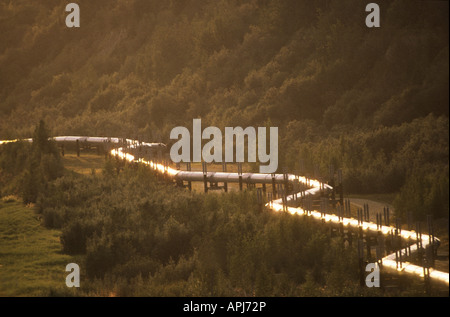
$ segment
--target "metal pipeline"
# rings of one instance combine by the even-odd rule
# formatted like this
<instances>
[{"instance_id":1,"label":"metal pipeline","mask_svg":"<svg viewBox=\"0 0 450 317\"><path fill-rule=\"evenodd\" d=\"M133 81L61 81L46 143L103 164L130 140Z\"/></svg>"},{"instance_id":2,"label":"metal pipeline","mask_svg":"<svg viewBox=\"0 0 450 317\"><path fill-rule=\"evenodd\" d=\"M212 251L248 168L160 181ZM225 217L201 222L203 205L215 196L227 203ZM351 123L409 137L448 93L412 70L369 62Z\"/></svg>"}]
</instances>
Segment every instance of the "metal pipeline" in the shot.
<instances>
[{"instance_id":1,"label":"metal pipeline","mask_svg":"<svg viewBox=\"0 0 450 317\"><path fill-rule=\"evenodd\" d=\"M138 162L144 164L157 171L172 176L175 180L190 181L205 181L204 174L208 182L239 182L241 176L242 182L253 184L259 183L264 184L278 184L298 181L299 183L308 184L311 188L301 192L286 196L286 201L283 205L283 198L274 200L266 204L266 206L276 212L284 210L292 214L306 215L321 221L337 224L341 223L345 226L360 228L365 231L381 232L384 236L393 233L395 228L391 226L378 226L374 223L325 213L315 210L307 211L298 207L290 207L286 205L289 201L307 196L314 196L323 189L332 189L332 187L317 180L309 179L291 174L272 174L217 172L183 171L177 170L159 163L145 160L141 158L136 160L132 154L126 152L123 147L111 150L112 155L131 162ZM130 139L103 137L71 136L59 136L52 139L58 142L73 142L125 144L128 149L134 149L140 146L152 148L160 148L166 145L162 143L145 143ZM395 252L386 256L381 259L382 268L390 270L403 272L424 278L424 267L407 262L401 262L401 267L399 268ZM430 268L429 273L430 279L442 282L449 286L449 273L443 272ZM401 230L401 237L405 239L409 238L417 242L415 230ZM425 234L421 234L421 243L423 248L427 247L431 238ZM409 249L411 253L417 251L417 244L415 243L409 247L396 251L406 255L406 249ZM11 142L16 142L21 140L8 140L4 141L0 141L0 145ZM32 139L23 139L22 141L32 142ZM435 243L440 241L436 238L434 238Z\"/></svg>"},{"instance_id":2,"label":"metal pipeline","mask_svg":"<svg viewBox=\"0 0 450 317\"><path fill-rule=\"evenodd\" d=\"M331 214L325 214L315 210L311 211L307 211L301 208L295 207L290 207L284 208L282 199L278 199L266 204L266 206L277 212L285 210L291 214L306 215L324 222L337 224L341 223L345 226L360 228L364 231L380 232L384 235L392 234L395 230L395 227L391 226L377 226L377 224L371 222L359 221L357 219L341 217ZM424 277L424 267L407 262L402 262L400 266L396 260L396 253L394 252L382 258L380 261L382 268L392 271L403 272L421 277ZM442 282L449 286L449 273L443 272L430 268L429 271L429 276L431 280ZM402 228L400 236L405 239L411 238L410 239L417 242L415 230L403 230ZM417 244L415 243L398 251L396 251L406 255L408 247L411 253L417 252ZM430 237L426 234L421 234L421 243L423 248L426 248L430 243ZM321 189L317 187L305 191L305 195L313 195ZM439 238L433 237L435 243L439 243ZM287 201L293 200L293 196L288 196Z\"/></svg>"}]
</instances>

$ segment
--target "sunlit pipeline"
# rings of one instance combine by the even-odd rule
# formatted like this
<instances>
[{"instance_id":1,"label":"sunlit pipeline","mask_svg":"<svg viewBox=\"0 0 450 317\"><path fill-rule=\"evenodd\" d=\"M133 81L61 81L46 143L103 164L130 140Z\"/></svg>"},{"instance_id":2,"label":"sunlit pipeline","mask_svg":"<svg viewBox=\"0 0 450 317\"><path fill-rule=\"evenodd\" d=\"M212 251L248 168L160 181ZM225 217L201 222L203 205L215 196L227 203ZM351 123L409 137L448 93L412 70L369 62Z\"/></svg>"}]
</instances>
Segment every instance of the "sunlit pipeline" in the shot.
<instances>
[{"instance_id":1,"label":"sunlit pipeline","mask_svg":"<svg viewBox=\"0 0 450 317\"><path fill-rule=\"evenodd\" d=\"M237 173L217 172L211 172L205 173L197 171L183 171L177 170L165 165L142 159L137 159L131 154L126 152L126 148L133 149L143 145L149 147L166 147L161 143L144 143L129 139L102 137L89 137L63 136L53 138L57 142L79 142L124 144L124 146L110 151L111 155L130 162L135 162L145 164L154 170L172 177L178 179L189 181L203 181L205 174L210 182L211 180L223 182L239 182L239 176L244 177L247 183L280 183L297 181L300 183L309 185L309 189L286 197L287 202L300 197L308 195L314 195L320 192L321 188L328 189L332 187L317 180L309 179L290 174L277 174L245 173L241 175ZM326 223L333 223L351 227L360 228L365 231L379 231L384 235L392 234L395 229L393 226L377 226L377 224L370 222L362 221L352 218L341 217L333 214L322 213L316 210L307 211L299 207L291 207L283 205L282 199L271 200L265 206L276 212L288 212L294 215L302 215L310 217ZM383 269L399 271L421 277L424 277L424 267L407 262L401 262L400 266L397 264L395 252L382 258L381 262ZM421 234L419 238L414 230L403 230L399 233L401 237L413 241L420 239L423 249L430 243L430 236L426 234ZM429 273L430 279L443 282L449 286L449 273L443 272L430 268ZM20 141L16 139L0 141L0 145L8 143ZM415 243L409 246L412 252L417 251L417 244ZM406 254L406 248L400 250L401 254ZM33 139L25 139L21 141L31 142Z\"/></svg>"}]
</instances>

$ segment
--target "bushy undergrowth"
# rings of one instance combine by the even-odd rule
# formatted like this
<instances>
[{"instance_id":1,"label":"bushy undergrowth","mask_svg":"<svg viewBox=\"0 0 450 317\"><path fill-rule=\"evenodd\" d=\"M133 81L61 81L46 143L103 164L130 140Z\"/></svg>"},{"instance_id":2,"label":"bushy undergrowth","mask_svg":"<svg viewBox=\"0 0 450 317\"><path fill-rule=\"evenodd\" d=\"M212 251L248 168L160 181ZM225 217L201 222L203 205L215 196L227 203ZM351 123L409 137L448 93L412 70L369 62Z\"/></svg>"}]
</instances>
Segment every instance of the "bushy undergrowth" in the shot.
<instances>
[{"instance_id":1,"label":"bushy undergrowth","mask_svg":"<svg viewBox=\"0 0 450 317\"><path fill-rule=\"evenodd\" d=\"M254 295L271 296L342 294L358 292L356 256L353 249L345 248L339 238L330 238L326 227L291 215L261 211L256 203L256 195L253 191L205 194L192 193L180 188L155 182L155 175L144 167L126 166L119 175L107 175L87 176L67 175L55 181L47 195L39 204L46 225L62 229L61 239L63 251L72 254L85 254L86 292L108 289L115 294L125 296L139 295L162 296L250 296Z\"/></svg>"}]
</instances>

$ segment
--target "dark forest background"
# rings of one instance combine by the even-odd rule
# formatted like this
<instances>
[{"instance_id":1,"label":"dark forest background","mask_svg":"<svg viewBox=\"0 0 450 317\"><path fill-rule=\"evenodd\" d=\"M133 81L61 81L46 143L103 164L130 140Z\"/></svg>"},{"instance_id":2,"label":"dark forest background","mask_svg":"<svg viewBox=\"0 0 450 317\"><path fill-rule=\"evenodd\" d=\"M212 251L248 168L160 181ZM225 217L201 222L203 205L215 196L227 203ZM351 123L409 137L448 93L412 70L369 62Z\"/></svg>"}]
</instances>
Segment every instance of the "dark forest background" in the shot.
<instances>
[{"instance_id":1,"label":"dark forest background","mask_svg":"<svg viewBox=\"0 0 450 317\"><path fill-rule=\"evenodd\" d=\"M33 203L45 226L61 230L62 253L82 256L83 295L174 296L365 296L422 294L421 288L409 285L402 291L387 292L359 287L356 248L347 248L340 237L331 236L325 226L285 214L260 211L253 190L206 195L163 184L146 168L106 159L102 172L88 176L65 170L57 145L47 139L49 135L117 136L169 143L170 129L180 125L191 128L193 118L202 118L202 126L279 126L279 168L327 177L329 165L342 169L346 194L395 194L395 216L404 219L407 211L420 221L430 214L442 225L449 222L449 90L448 1L380 0L381 28L366 28L365 0L251 0L231 1L199 0L167 1L157 0L77 1L81 10L81 27L70 29L65 26L67 1L0 1L0 139L34 138L34 143L20 142L0 146L0 195L18 194L25 203ZM78 295L63 287L44 295Z\"/></svg>"},{"instance_id":2,"label":"dark forest background","mask_svg":"<svg viewBox=\"0 0 450 317\"><path fill-rule=\"evenodd\" d=\"M398 193L396 207L400 215L408 210L418 214L432 213L440 217L448 214L449 51L448 44L448 1L378 1L381 11L381 28L367 28L365 24L367 1L351 0L333 1L263 0L229 1L202 0L166 1L155 0L77 1L81 11L81 28L65 27L65 1L14 1L0 0L0 139L31 137L38 122L43 118L53 135L96 135L136 137L146 140L168 142L170 130L179 124L190 128L193 118L202 118L203 126L278 126L280 130L279 167L286 167L291 171L300 170L300 159L307 174L317 170L326 177L330 163L343 170L345 190L350 193Z\"/></svg>"}]
</instances>

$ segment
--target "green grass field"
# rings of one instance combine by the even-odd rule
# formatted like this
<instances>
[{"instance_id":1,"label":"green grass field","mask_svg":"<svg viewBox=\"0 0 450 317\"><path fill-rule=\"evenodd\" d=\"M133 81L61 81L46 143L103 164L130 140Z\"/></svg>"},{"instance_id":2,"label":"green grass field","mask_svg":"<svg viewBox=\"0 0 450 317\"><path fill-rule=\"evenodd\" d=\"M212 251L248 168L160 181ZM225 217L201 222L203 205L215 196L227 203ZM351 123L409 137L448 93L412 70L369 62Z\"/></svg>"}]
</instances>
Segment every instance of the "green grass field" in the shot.
<instances>
[{"instance_id":1,"label":"green grass field","mask_svg":"<svg viewBox=\"0 0 450 317\"><path fill-rule=\"evenodd\" d=\"M65 269L66 265L72 262L80 264L81 271L81 281L83 285L83 256L72 256L61 253L60 239L61 231L46 228L41 225L40 214L36 214L32 206L25 206L17 197L2 197L0 201L0 297L43 296L109 296L115 294L105 293L97 289L93 291L87 282L79 289L66 287L65 280L68 273ZM73 153L66 153L63 159L66 170L88 176L94 172L100 174L105 161L104 157L93 153L83 153L80 158ZM372 200L379 203L391 203L395 195L350 195L345 198ZM440 249L446 249L448 258L448 235L443 237L439 235L443 244ZM193 183L193 190L203 192L203 182ZM448 271L448 260L439 264L439 270ZM222 166L212 165L207 168L211 171L220 171ZM238 184L230 184L230 190L238 190ZM201 170L201 165L195 164L191 170ZM235 166L231 165L227 170L231 172L235 171ZM243 172L250 172L251 167L247 165ZM356 216L356 207L352 205L352 211Z\"/></svg>"},{"instance_id":2,"label":"green grass field","mask_svg":"<svg viewBox=\"0 0 450 317\"><path fill-rule=\"evenodd\" d=\"M60 236L60 231L47 229L42 226L38 215L34 212L33 207L24 206L22 202L12 199L0 200L0 296L47 296L51 294L51 290L66 289L65 282L67 274L64 269L68 263L77 262L75 258L61 253Z\"/></svg>"}]
</instances>

